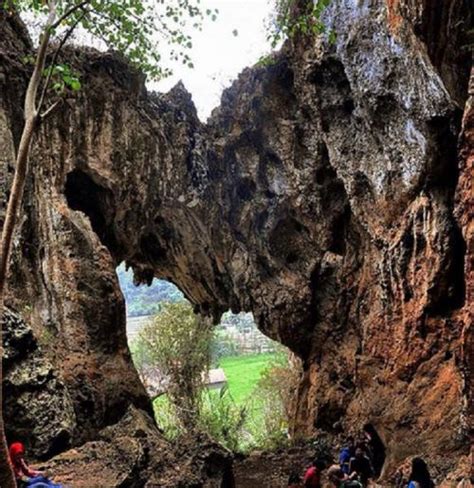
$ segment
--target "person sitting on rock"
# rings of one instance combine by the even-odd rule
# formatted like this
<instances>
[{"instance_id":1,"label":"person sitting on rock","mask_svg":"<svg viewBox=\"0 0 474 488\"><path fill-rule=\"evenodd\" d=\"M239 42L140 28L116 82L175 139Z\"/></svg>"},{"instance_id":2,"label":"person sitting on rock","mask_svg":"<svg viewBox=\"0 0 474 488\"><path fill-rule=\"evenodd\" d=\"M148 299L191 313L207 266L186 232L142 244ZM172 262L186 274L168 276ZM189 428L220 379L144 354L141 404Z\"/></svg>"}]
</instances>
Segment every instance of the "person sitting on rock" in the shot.
<instances>
[{"instance_id":1,"label":"person sitting on rock","mask_svg":"<svg viewBox=\"0 0 474 488\"><path fill-rule=\"evenodd\" d=\"M325 462L320 459L315 459L312 464L307 470L304 476L304 488L321 488L321 472L326 468Z\"/></svg>"},{"instance_id":2,"label":"person sitting on rock","mask_svg":"<svg viewBox=\"0 0 474 488\"><path fill-rule=\"evenodd\" d=\"M328 479L332 487L337 488L362 488L362 484L359 481L348 478L350 477L345 473L343 471L339 465L333 465L328 470Z\"/></svg>"},{"instance_id":3,"label":"person sitting on rock","mask_svg":"<svg viewBox=\"0 0 474 488\"><path fill-rule=\"evenodd\" d=\"M23 444L19 442L15 442L10 445L9 452L10 460L18 486L28 488L61 488L61 485L54 483L46 477L44 473L29 467L25 460L25 448Z\"/></svg>"},{"instance_id":4,"label":"person sitting on rock","mask_svg":"<svg viewBox=\"0 0 474 488\"><path fill-rule=\"evenodd\" d=\"M351 458L355 456L355 447L354 438L350 435L346 440L345 446L341 450L339 456L339 464L342 470L345 474L349 474L349 466Z\"/></svg>"},{"instance_id":5,"label":"person sitting on rock","mask_svg":"<svg viewBox=\"0 0 474 488\"><path fill-rule=\"evenodd\" d=\"M412 466L410 475L409 479L408 488L434 488L434 484L431 479L427 465L425 461L419 457L415 457L412 461Z\"/></svg>"},{"instance_id":6,"label":"person sitting on rock","mask_svg":"<svg viewBox=\"0 0 474 488\"><path fill-rule=\"evenodd\" d=\"M373 477L373 471L370 459L366 456L365 451L365 445L361 443L356 446L355 453L354 457L351 458L349 465L349 475L351 479L359 479L363 486L367 486L368 480Z\"/></svg>"}]
</instances>

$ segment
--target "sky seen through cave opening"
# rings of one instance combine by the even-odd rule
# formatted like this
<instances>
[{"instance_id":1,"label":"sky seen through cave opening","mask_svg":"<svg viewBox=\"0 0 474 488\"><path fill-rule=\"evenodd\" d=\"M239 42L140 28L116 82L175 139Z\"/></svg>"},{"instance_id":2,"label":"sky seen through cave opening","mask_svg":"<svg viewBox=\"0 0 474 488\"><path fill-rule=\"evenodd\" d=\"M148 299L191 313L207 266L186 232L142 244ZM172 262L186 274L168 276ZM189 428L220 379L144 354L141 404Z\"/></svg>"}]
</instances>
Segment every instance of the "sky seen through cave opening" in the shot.
<instances>
[{"instance_id":1,"label":"sky seen through cave opening","mask_svg":"<svg viewBox=\"0 0 474 488\"><path fill-rule=\"evenodd\" d=\"M205 20L202 32L189 30L193 37L193 46L189 52L195 69L188 68L180 62L169 62L164 64L173 70L173 76L157 82L149 83L149 88L165 93L181 80L192 95L199 116L203 121L207 119L213 109L219 105L221 95L224 88L228 87L243 69L254 64L264 55L270 52L270 43L267 39L267 22L274 6L272 0L201 0L202 10L219 8L217 20L213 22L209 19ZM233 34L236 29L237 35Z\"/></svg>"}]
</instances>

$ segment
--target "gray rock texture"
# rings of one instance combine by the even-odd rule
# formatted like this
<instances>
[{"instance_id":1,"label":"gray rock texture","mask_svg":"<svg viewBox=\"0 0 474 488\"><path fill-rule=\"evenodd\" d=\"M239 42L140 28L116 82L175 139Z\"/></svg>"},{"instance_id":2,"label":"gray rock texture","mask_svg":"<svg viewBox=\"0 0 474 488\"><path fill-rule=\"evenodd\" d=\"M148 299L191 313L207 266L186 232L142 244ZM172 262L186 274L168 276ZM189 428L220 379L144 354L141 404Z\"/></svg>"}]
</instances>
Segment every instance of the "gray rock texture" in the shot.
<instances>
[{"instance_id":1,"label":"gray rock texture","mask_svg":"<svg viewBox=\"0 0 474 488\"><path fill-rule=\"evenodd\" d=\"M3 358L4 374L3 385L5 402L4 409L6 418L15 420L6 423L7 435L9 439L25 440L28 451L34 456L50 456L63 451L70 445L73 431L76 425L76 421L71 399L64 384L58 376L52 364L42 351L31 329L17 314L7 310L4 316L4 354Z\"/></svg>"}]
</instances>

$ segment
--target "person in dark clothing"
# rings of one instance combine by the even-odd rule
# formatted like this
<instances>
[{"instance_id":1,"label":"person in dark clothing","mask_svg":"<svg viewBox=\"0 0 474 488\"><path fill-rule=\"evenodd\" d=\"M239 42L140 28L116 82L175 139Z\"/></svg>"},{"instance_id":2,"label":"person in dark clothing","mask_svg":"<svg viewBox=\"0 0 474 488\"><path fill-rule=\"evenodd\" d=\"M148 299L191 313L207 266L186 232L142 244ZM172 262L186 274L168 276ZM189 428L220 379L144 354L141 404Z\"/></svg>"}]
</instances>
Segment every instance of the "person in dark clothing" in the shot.
<instances>
[{"instance_id":1,"label":"person in dark clothing","mask_svg":"<svg viewBox=\"0 0 474 488\"><path fill-rule=\"evenodd\" d=\"M358 478L364 487L367 485L369 479L373 477L373 470L370 459L365 455L364 450L364 445L358 444L356 448L354 457L350 459L349 468L349 475L351 479Z\"/></svg>"},{"instance_id":2,"label":"person in dark clothing","mask_svg":"<svg viewBox=\"0 0 474 488\"><path fill-rule=\"evenodd\" d=\"M350 436L346 438L346 442L344 446L341 450L339 456L339 464L342 470L345 474L349 474L349 464L351 459L355 454L355 448L354 437Z\"/></svg>"},{"instance_id":3,"label":"person in dark clothing","mask_svg":"<svg viewBox=\"0 0 474 488\"><path fill-rule=\"evenodd\" d=\"M307 470L304 476L304 488L321 488L321 474L323 470L324 470L326 466L325 462L320 459L315 459L312 464Z\"/></svg>"},{"instance_id":4,"label":"person in dark clothing","mask_svg":"<svg viewBox=\"0 0 474 488\"><path fill-rule=\"evenodd\" d=\"M434 488L434 484L431 479L427 465L425 461L419 457L415 457L412 461L412 466L411 473L409 479L408 488Z\"/></svg>"},{"instance_id":5,"label":"person in dark clothing","mask_svg":"<svg viewBox=\"0 0 474 488\"><path fill-rule=\"evenodd\" d=\"M370 450L370 457L372 462L373 470L373 474L375 478L379 477L382 471L383 466L385 461L386 454L385 450L385 446L380 437L375 429L372 424L365 424L363 428L364 433L368 446Z\"/></svg>"},{"instance_id":6,"label":"person in dark clothing","mask_svg":"<svg viewBox=\"0 0 474 488\"><path fill-rule=\"evenodd\" d=\"M339 465L334 465L329 468L328 473L328 479L332 487L337 488L362 488L362 484L356 480L351 480L342 470Z\"/></svg>"}]
</instances>

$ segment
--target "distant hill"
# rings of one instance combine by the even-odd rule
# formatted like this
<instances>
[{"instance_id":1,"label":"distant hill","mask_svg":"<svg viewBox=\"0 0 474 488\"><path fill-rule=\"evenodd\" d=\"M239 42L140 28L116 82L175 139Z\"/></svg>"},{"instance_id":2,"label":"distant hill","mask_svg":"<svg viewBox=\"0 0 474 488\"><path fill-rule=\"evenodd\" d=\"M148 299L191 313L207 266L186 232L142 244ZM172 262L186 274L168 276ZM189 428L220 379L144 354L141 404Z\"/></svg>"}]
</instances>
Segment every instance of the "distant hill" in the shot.
<instances>
[{"instance_id":1,"label":"distant hill","mask_svg":"<svg viewBox=\"0 0 474 488\"><path fill-rule=\"evenodd\" d=\"M156 314L160 309L160 303L165 302L177 302L185 299L181 291L174 285L164 280L155 279L151 286L143 285L135 286L133 282L133 272L130 270L126 272L124 264L117 268L117 272L121 288L126 300L128 317L142 317ZM226 312L222 317L221 326L222 328L234 327L241 332L249 331L255 327L253 317L251 313L242 313L234 315L230 312Z\"/></svg>"},{"instance_id":2,"label":"distant hill","mask_svg":"<svg viewBox=\"0 0 474 488\"><path fill-rule=\"evenodd\" d=\"M171 302L177 302L186 299L181 291L174 285L166 281L154 279L151 286L143 285L135 286L133 282L133 272L125 270L124 264L116 269L122 291L125 297L127 308L127 335L132 341L144 326L160 309L162 303ZM274 350L273 342L262 334L257 328L251 313L245 313L233 314L229 311L223 314L220 324L216 329L216 335L214 347L214 353L220 357L233 354L270 352Z\"/></svg>"},{"instance_id":3,"label":"distant hill","mask_svg":"<svg viewBox=\"0 0 474 488\"><path fill-rule=\"evenodd\" d=\"M160 307L160 302L175 302L185 300L182 292L174 285L166 281L155 279L151 286L143 285L139 286L135 286L133 282L133 272L130 270L126 271L123 263L117 269L117 273L122 291L125 297L127 305L127 316L132 317L136 317L148 315L153 315L159 311Z\"/></svg>"}]
</instances>

